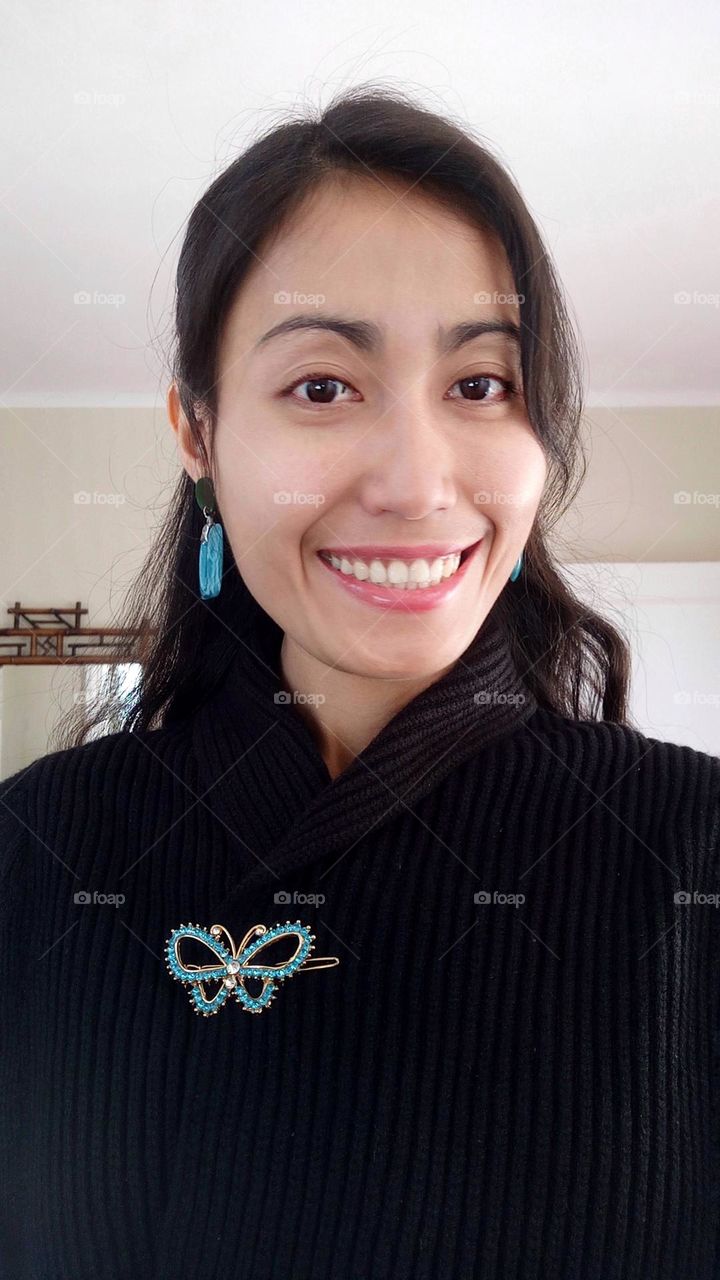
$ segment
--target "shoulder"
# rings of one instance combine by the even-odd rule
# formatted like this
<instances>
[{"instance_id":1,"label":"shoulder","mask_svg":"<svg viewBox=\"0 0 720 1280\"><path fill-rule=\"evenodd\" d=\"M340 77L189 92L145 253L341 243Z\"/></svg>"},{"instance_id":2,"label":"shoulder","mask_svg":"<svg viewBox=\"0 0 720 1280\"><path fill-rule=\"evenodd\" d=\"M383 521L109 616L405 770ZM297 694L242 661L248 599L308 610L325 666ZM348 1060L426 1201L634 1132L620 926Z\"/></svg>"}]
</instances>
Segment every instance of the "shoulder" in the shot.
<instances>
[{"instance_id":1,"label":"shoulder","mask_svg":"<svg viewBox=\"0 0 720 1280\"><path fill-rule=\"evenodd\" d=\"M525 725L538 737L550 743L579 742L589 750L617 756L625 754L631 759L637 755L661 757L664 762L674 762L677 768L689 770L697 769L720 770L720 756L683 744L651 736L636 726L601 720L580 720L540 708L528 720Z\"/></svg>"},{"instance_id":2,"label":"shoulder","mask_svg":"<svg viewBox=\"0 0 720 1280\"><path fill-rule=\"evenodd\" d=\"M179 776L183 773L182 759L187 756L188 736L186 731L158 729L142 732L120 731L93 739L81 745L47 753L0 782L0 885L34 843L51 847L64 842L72 830L79 831L92 819L127 808L145 787L154 786L159 775Z\"/></svg>"},{"instance_id":3,"label":"shoulder","mask_svg":"<svg viewBox=\"0 0 720 1280\"><path fill-rule=\"evenodd\" d=\"M576 720L541 708L526 723L525 728L536 746L540 757L548 755L555 760L559 769L569 770L599 795L619 793L632 796L638 807L657 817L661 814L678 825L692 821L699 821L706 832L711 827L720 846L720 757L687 745L653 737L635 726L607 721Z\"/></svg>"}]
</instances>

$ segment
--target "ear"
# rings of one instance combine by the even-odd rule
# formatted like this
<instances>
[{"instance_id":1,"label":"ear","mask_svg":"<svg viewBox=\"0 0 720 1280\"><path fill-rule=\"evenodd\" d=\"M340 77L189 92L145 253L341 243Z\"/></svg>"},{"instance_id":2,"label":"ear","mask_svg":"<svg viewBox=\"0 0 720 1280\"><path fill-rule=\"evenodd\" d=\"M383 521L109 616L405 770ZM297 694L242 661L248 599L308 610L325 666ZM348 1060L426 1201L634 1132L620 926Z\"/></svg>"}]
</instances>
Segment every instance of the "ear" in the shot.
<instances>
[{"instance_id":1,"label":"ear","mask_svg":"<svg viewBox=\"0 0 720 1280\"><path fill-rule=\"evenodd\" d=\"M192 430L181 404L177 383L173 381L167 392L167 408L168 418L176 437L178 452L183 466L194 482L204 473L204 464L197 452Z\"/></svg>"}]
</instances>

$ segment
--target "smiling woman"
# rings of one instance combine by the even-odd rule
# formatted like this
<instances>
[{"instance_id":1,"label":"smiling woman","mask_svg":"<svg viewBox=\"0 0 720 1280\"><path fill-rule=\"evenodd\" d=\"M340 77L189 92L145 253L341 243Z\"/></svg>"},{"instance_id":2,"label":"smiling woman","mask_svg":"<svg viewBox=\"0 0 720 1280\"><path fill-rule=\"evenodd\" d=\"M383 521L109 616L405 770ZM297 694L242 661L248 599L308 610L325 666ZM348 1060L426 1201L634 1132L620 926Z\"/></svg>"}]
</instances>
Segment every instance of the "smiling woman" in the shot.
<instances>
[{"instance_id":1,"label":"smiling woman","mask_svg":"<svg viewBox=\"0 0 720 1280\"><path fill-rule=\"evenodd\" d=\"M400 702L407 702L465 651L501 591L532 530L547 473L545 453L521 393L520 322L512 275L500 242L405 181L348 174L319 183L276 233L261 243L226 318L218 357L213 428L206 441L227 536L252 597L284 631L280 665L290 689L324 691L323 715L310 721L331 772L339 773L373 738ZM168 397L186 471L196 481L204 465L176 384ZM323 298L315 316L301 313L272 324L278 309L310 294ZM448 556L473 548L462 564Z\"/></svg>"},{"instance_id":2,"label":"smiling woman","mask_svg":"<svg viewBox=\"0 0 720 1280\"><path fill-rule=\"evenodd\" d=\"M581 377L577 344L548 252L516 186L488 148L457 126L396 93L355 89L331 104L318 120L287 121L254 144L218 177L192 211L178 267L174 369L167 405L185 468L164 524L128 604L127 619L149 633L143 685L128 724L140 729L189 715L218 683L242 636L257 652L272 653L282 638L282 670L290 685L315 685L321 662L328 725L334 701L325 682L340 679L344 698L356 687L367 712L345 751L315 719L313 727L334 770L350 760L387 714L458 658L492 607L502 621L512 653L541 704L567 715L625 721L630 649L615 627L576 598L554 563L547 536L583 481ZM453 592L418 626L425 596L391 598L342 592L317 556L323 550L398 545L408 559L419 542L466 547L481 542L462 591ZM199 475L212 476L227 538L220 596L199 610L189 608L197 588L197 546L203 524L192 490ZM94 720L80 709L67 723L66 744L82 743ZM522 569L516 591L506 586L518 561ZM357 720L345 715L346 734Z\"/></svg>"},{"instance_id":3,"label":"smiling woman","mask_svg":"<svg viewBox=\"0 0 720 1280\"><path fill-rule=\"evenodd\" d=\"M0 1211L0 1271L18 1280L65 1276L330 1279L707 1280L718 1274L718 925L687 890L720 890L720 759L645 736L626 722L628 644L606 619L580 606L548 550L548 533L582 479L580 374L575 340L546 248L515 184L484 144L400 94L355 89L314 118L291 119L258 140L216 179L191 213L177 272L177 344L166 404L183 469L170 513L132 595L125 625L147 629L142 681L118 731L87 742L93 716L70 729L66 744L0 785L0 1022L5 1047L0 1094L0 1177L15 1190ZM210 528L220 580L198 590Z\"/></svg>"}]
</instances>

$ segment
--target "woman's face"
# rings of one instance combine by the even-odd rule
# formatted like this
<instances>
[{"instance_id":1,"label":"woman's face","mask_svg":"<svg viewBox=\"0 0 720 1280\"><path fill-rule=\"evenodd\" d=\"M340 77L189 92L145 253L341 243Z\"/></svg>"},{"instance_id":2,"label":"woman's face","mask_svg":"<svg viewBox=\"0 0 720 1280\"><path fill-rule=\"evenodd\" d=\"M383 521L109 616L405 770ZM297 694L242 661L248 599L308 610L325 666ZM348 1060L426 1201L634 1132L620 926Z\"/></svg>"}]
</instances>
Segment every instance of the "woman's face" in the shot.
<instances>
[{"instance_id":1,"label":"woman's face","mask_svg":"<svg viewBox=\"0 0 720 1280\"><path fill-rule=\"evenodd\" d=\"M424 677L451 665L471 642L506 583L531 529L546 475L545 455L529 423L522 394L519 347L507 333L472 333L478 322L519 322L519 310L509 266L500 245L414 188L355 177L324 184L260 254L231 308L222 339L215 452L216 491L221 521L247 588L285 632L285 642L320 662L359 675L392 678ZM446 553L474 548L458 565ZM194 479L199 473L195 458L183 459ZM330 551L341 564L333 566L322 554Z\"/></svg>"}]
</instances>

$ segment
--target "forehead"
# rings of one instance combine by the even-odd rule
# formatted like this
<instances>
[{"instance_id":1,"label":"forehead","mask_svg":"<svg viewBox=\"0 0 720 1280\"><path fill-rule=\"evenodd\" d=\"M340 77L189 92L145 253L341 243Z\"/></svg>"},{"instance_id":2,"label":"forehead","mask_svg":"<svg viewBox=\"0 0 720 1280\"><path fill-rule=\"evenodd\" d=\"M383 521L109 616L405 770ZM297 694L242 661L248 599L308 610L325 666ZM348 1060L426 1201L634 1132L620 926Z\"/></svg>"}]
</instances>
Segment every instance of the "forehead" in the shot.
<instances>
[{"instance_id":1,"label":"forehead","mask_svg":"<svg viewBox=\"0 0 720 1280\"><path fill-rule=\"evenodd\" d=\"M294 311L307 311L307 304L332 312L353 313L376 320L390 336L395 332L433 334L438 324L450 325L460 318L498 316L519 320L512 273L500 239L439 204L426 192L395 179L366 179L350 174L324 182L260 248L228 315L225 341L248 341Z\"/></svg>"}]
</instances>

